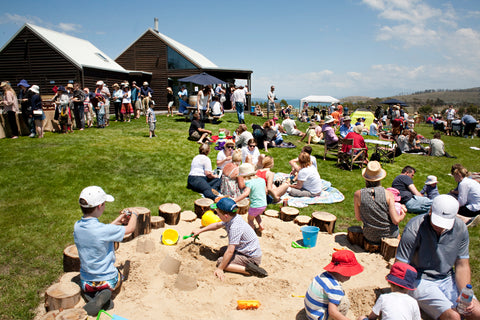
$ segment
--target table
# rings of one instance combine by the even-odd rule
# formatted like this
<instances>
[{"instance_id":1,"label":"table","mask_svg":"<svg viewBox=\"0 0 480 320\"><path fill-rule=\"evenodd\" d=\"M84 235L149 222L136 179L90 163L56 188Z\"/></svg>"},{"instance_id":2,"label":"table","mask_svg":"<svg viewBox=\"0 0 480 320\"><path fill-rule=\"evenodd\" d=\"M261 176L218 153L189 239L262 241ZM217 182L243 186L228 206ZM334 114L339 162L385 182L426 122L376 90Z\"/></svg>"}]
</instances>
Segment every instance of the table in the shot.
<instances>
[{"instance_id":1,"label":"table","mask_svg":"<svg viewBox=\"0 0 480 320\"><path fill-rule=\"evenodd\" d=\"M375 152L377 152L380 156L380 161L385 162L389 162L393 163L394 162L395 152L395 142L392 140L380 140L368 139L364 139L365 143L372 144L376 145L375 146Z\"/></svg>"}]
</instances>

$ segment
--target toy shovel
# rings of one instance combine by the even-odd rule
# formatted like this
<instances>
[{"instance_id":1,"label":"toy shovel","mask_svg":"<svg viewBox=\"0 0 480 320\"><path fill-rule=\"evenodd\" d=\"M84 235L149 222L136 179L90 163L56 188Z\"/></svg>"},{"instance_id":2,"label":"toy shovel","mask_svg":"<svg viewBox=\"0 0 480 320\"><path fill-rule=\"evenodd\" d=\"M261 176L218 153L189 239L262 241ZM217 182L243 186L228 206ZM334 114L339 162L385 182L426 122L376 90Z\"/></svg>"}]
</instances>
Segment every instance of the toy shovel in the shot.
<instances>
[{"instance_id":1,"label":"toy shovel","mask_svg":"<svg viewBox=\"0 0 480 320\"><path fill-rule=\"evenodd\" d=\"M292 241L291 246L294 248L309 249L308 247L302 246L295 241Z\"/></svg>"},{"instance_id":2,"label":"toy shovel","mask_svg":"<svg viewBox=\"0 0 480 320\"><path fill-rule=\"evenodd\" d=\"M193 232L192 234L183 236L183 238L184 240L189 238L193 236ZM194 239L194 241L198 239L198 236L195 236Z\"/></svg>"}]
</instances>

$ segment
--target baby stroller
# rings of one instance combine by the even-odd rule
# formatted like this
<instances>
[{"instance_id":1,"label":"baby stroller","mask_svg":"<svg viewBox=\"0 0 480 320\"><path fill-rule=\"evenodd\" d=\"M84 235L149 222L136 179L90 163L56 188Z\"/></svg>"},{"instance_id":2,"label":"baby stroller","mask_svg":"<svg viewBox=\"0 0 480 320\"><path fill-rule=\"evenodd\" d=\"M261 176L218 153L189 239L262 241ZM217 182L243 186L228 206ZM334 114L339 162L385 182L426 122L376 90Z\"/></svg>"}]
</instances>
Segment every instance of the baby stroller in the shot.
<instances>
[{"instance_id":1,"label":"baby stroller","mask_svg":"<svg viewBox=\"0 0 480 320\"><path fill-rule=\"evenodd\" d=\"M453 120L451 124L451 131L452 135L458 136L462 136L463 126L461 120Z\"/></svg>"}]
</instances>

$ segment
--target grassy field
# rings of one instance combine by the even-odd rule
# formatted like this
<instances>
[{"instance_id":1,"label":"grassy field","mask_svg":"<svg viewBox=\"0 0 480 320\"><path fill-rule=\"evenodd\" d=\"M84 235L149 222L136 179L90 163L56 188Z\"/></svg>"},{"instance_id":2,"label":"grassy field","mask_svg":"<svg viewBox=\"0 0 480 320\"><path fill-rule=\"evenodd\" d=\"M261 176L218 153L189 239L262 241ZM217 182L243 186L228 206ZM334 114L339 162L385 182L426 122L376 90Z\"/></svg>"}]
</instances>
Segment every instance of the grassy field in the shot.
<instances>
[{"instance_id":1,"label":"grassy field","mask_svg":"<svg viewBox=\"0 0 480 320\"><path fill-rule=\"evenodd\" d=\"M189 125L180 118L157 116L157 138L149 139L144 117L129 123L113 123L106 129L89 129L66 135L47 133L44 139L32 139L25 137L16 140L6 139L0 140L0 303L0 319L31 319L44 290L62 274L62 251L68 245L73 243L73 224L82 216L78 204L78 195L83 188L89 185L99 185L115 197L115 202L109 204L100 221L109 222L115 218L120 210L128 206L140 206L149 208L154 215L162 203L173 202L179 204L183 210L191 210L198 194L185 188L191 160L198 152L198 144L186 139ZM438 176L440 193L446 193L456 185L454 179L448 175L452 163L461 163L471 171L480 171L479 158L480 152L468 148L472 145L479 146L480 139L470 140L457 137L443 137L448 152L459 159L433 158L417 155L402 155L393 163L384 166L388 173L383 185L388 186L405 165L413 165L417 170L414 180L418 189L422 187L427 175L432 174ZM351 224L359 224L354 220L353 201L353 192L365 185L360 170L346 171L337 168L333 159L322 161L323 146L313 146L321 177L329 181L344 194L346 199L342 203L327 205L314 205L300 209L302 214L309 215L314 211L328 211L337 215L337 231L345 231ZM293 149L272 149L268 151L275 159L274 171L289 172L288 160L297 156L303 144L295 137L287 137L285 141L291 141L298 146ZM473 283L475 288L479 284L480 269L479 256L480 248L479 227L470 231L471 238L470 247ZM219 128L235 129L238 125L235 114L227 114L220 125L205 125L217 135ZM424 125L417 130L429 139L433 135L431 127ZM246 116L247 125L254 123L262 124L264 119ZM213 163L216 158L217 152L213 150L210 155ZM306 124L299 124L299 128L305 132ZM268 206L278 209L279 205Z\"/></svg>"}]
</instances>

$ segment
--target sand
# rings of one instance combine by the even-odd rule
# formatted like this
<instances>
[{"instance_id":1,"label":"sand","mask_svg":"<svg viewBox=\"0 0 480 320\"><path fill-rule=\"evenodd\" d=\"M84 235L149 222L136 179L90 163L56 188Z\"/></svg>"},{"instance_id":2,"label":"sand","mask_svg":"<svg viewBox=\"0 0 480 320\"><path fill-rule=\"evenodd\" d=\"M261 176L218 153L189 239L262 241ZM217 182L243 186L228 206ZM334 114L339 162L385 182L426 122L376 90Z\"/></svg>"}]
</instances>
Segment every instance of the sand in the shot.
<instances>
[{"instance_id":1,"label":"sand","mask_svg":"<svg viewBox=\"0 0 480 320\"><path fill-rule=\"evenodd\" d=\"M350 310L348 316L353 319L362 314L369 313L380 290L389 287L385 277L389 270L388 263L381 255L368 253L359 248L348 243L345 233L328 234L323 232L319 233L316 246L310 249L297 249L291 247L291 242L302 239L301 227L291 222L284 222L279 219L263 216L265 229L260 239L263 254L261 266L270 274L267 278L261 278L227 273L224 281L219 280L214 274L219 249L229 243L224 229L201 234L198 240L191 238L183 240L181 236L190 234L192 230L201 226L199 218L193 222L180 221L179 225L165 226L179 231L180 238L177 244L172 246L163 245L160 240L163 229L153 229L151 233L121 244L116 253L118 266L122 269L126 263L130 265L127 279L124 283L121 291L114 301L114 308L108 313L118 315L131 320L140 319L246 319L304 319L303 304L303 296L313 277L323 271L323 267L329 263L334 249L347 248L355 252L357 259L364 267L364 271L343 284L345 291L350 299ZM255 310L237 310L237 300L259 300L262 306Z\"/></svg>"}]
</instances>

